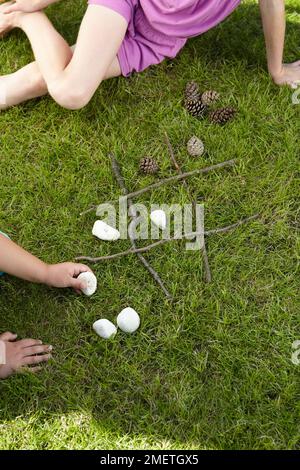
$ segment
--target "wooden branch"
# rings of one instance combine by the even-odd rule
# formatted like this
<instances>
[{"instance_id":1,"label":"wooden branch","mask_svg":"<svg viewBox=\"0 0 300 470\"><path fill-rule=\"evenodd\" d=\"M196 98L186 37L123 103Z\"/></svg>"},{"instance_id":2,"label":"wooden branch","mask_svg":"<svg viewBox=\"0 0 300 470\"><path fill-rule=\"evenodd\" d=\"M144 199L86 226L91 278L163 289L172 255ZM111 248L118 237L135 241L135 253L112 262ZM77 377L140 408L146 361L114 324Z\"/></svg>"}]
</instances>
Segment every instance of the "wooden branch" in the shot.
<instances>
[{"instance_id":1,"label":"wooden branch","mask_svg":"<svg viewBox=\"0 0 300 470\"><path fill-rule=\"evenodd\" d=\"M200 169L198 169L175 176L170 177L148 186L139 190L127 194L126 197L132 199L145 193L157 188L161 187L162 185L177 181L179 181L191 176L198 174L205 174L211 171L222 168L228 166L233 166L236 162L236 160L229 160L224 162L223 162L207 167Z\"/></svg>"},{"instance_id":2,"label":"wooden branch","mask_svg":"<svg viewBox=\"0 0 300 470\"><path fill-rule=\"evenodd\" d=\"M133 254L139 254L147 252L154 248L178 239L172 236L171 238L159 240L158 241L141 248L132 248L128 250L111 255L104 256L95 258L86 256L81 256L76 258L76 261L87 261L91 263L96 263L104 261L113 260L125 256ZM255 214L255 215L242 219L235 223L228 226L212 229L213 230L204 231L204 236L209 236L217 234L222 234L230 231L234 229L251 221L255 220L259 218L260 214ZM187 239L195 237L203 234L203 232L192 232L183 235L183 239Z\"/></svg>"},{"instance_id":3,"label":"wooden branch","mask_svg":"<svg viewBox=\"0 0 300 470\"><path fill-rule=\"evenodd\" d=\"M158 182L136 191L129 193L125 195L127 199L132 199L143 194L152 190L160 187L163 185L182 180L184 180L189 177L199 174L205 174L209 172L229 166L234 166L237 160L234 159L226 161L214 165L184 173L164 179ZM80 213L80 215L83 215L93 211L93 210L97 209L98 205L93 205L88 209Z\"/></svg>"},{"instance_id":4,"label":"wooden branch","mask_svg":"<svg viewBox=\"0 0 300 470\"><path fill-rule=\"evenodd\" d=\"M179 175L183 175L183 174L182 170L175 157L174 151L168 135L166 131L165 133L165 139L167 147L169 152L170 158L173 164ZM189 194L190 194L189 187L185 179L183 179L182 182L186 188Z\"/></svg>"},{"instance_id":5,"label":"wooden branch","mask_svg":"<svg viewBox=\"0 0 300 470\"><path fill-rule=\"evenodd\" d=\"M132 219L128 229L128 234L131 242L132 248L132 252L136 253L137 256L142 265L146 268L156 282L161 288L166 296L169 300L173 300L171 295L165 286L159 275L138 250L136 244L135 237L134 239L133 231L136 225L137 220L137 213L132 202L131 198L126 195L128 195L128 190L126 186L125 181L121 173L120 166L116 158L113 154L110 154L113 172L116 179L124 196L127 196L128 207L131 209L130 217Z\"/></svg>"},{"instance_id":6,"label":"wooden branch","mask_svg":"<svg viewBox=\"0 0 300 470\"><path fill-rule=\"evenodd\" d=\"M204 243L201 251L204 268L205 278L206 283L211 283L212 279L211 271L208 256L205 239L204 238ZM183 176L183 172L181 168L176 159L173 148L168 135L166 131L165 133L165 138L166 142L169 152L171 160L173 164L179 175ZM190 199L192 199L188 183L184 178L182 181L188 192ZM194 212L196 215L196 211L197 203L194 198L193 200L193 204Z\"/></svg>"}]
</instances>

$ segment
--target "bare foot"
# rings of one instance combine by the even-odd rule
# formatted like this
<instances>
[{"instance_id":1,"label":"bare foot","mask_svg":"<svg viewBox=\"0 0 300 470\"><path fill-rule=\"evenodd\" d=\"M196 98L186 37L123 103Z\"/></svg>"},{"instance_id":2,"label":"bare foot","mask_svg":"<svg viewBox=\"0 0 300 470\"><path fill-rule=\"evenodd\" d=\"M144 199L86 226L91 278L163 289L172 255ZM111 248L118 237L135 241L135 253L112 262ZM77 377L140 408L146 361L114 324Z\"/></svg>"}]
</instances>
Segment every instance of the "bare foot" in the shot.
<instances>
[{"instance_id":1,"label":"bare foot","mask_svg":"<svg viewBox=\"0 0 300 470\"><path fill-rule=\"evenodd\" d=\"M300 61L298 61L288 64L283 64L283 66L280 72L274 76L273 77L274 82L278 85L287 85L291 87L292 88L296 88L299 86L300 82Z\"/></svg>"},{"instance_id":2,"label":"bare foot","mask_svg":"<svg viewBox=\"0 0 300 470\"><path fill-rule=\"evenodd\" d=\"M47 345L43 345L41 341L32 339L26 339L15 342L17 335L7 332L0 335L0 341L5 350L5 364L0 366L0 379L5 379L16 372L20 372L27 367L29 371L35 372L41 368L38 367L28 367L48 361L51 357L52 346Z\"/></svg>"}]
</instances>

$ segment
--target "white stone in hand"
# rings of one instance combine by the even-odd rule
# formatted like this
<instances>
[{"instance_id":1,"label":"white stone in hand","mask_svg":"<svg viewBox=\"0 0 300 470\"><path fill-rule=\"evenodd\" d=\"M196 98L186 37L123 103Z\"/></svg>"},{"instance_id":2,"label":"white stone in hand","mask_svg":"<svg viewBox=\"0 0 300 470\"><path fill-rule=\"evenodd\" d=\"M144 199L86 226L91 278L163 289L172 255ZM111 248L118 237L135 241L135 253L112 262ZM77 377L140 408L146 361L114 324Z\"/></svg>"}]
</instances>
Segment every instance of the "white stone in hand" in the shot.
<instances>
[{"instance_id":1,"label":"white stone in hand","mask_svg":"<svg viewBox=\"0 0 300 470\"><path fill-rule=\"evenodd\" d=\"M89 272L83 272L77 277L87 285L86 286L82 291L86 296L91 296L96 292L97 288L97 279L95 275L93 273Z\"/></svg>"}]
</instances>

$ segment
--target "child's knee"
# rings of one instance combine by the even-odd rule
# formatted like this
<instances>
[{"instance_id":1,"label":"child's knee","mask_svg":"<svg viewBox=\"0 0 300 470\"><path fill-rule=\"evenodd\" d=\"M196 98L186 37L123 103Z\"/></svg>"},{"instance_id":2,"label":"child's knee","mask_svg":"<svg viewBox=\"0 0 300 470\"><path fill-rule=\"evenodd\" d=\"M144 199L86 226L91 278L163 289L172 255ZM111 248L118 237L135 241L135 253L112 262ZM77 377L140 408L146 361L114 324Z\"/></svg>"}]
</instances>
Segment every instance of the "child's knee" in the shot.
<instances>
[{"instance_id":1,"label":"child's knee","mask_svg":"<svg viewBox=\"0 0 300 470\"><path fill-rule=\"evenodd\" d=\"M88 104L92 96L84 87L85 86L77 85L71 82L66 82L58 80L48 86L48 90L50 94L57 103L61 106L67 109L74 110L82 109L84 107Z\"/></svg>"}]
</instances>

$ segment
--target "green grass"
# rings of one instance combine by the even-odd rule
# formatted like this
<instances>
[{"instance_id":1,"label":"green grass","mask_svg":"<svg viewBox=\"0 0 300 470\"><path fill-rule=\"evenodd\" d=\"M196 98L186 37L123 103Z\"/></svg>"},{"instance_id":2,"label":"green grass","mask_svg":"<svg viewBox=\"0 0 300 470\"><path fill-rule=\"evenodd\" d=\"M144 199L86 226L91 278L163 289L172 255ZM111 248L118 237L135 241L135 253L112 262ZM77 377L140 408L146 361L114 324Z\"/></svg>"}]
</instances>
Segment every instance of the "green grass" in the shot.
<instances>
[{"instance_id":1,"label":"green grass","mask_svg":"<svg viewBox=\"0 0 300 470\"><path fill-rule=\"evenodd\" d=\"M295 449L300 447L299 414L299 368L291 363L292 343L299 335L299 106L291 106L291 90L274 87L266 73L263 36L256 2L246 1L226 22L204 36L191 40L179 57L129 79L120 78L104 83L89 106L78 112L63 110L47 97L0 114L0 181L0 227L26 248L48 262L69 260L80 254L108 254L128 247L128 242L122 241L113 245L97 242L91 235L94 213L80 218L79 213L91 204L117 198L119 190L112 176L108 154L112 150L121 162L128 187L134 190L156 180L137 173L140 156L154 155L162 166L161 177L174 174L163 140L163 132L167 130L183 168L188 170L234 157L239 161L235 169L226 169L207 176L190 178L190 187L197 198L205 197L206 228L229 224L259 211L261 219L230 233L208 239L208 248L214 283L207 285L202 282L203 267L198 253L185 252L183 243L177 242L159 248L146 256L162 276L176 300L171 306L135 257L129 257L96 266L100 289L91 299L10 278L0 279L0 331L17 331L20 337L38 337L55 346L54 360L38 376L18 375L0 384L0 449L130 449L134 448L193 449ZM240 112L235 120L223 129L189 117L181 106L183 85L190 79L197 79L203 88L213 88L222 92L222 103L237 106ZM114 320L118 312L129 304L141 314L142 324L138 333L131 336L119 333L111 343L100 339L91 331L92 322L102 317ZM6 73L26 63L32 57L29 45L20 32L15 32L0 43L1 73ZM50 17L70 42L74 42L85 3L64 2L51 9ZM288 29L286 60L299 59L300 10L298 1L287 2ZM138 201L148 203L188 202L188 196L181 185L173 185L144 196ZM207 149L205 159L198 161L188 157L185 144L194 133L203 139Z\"/></svg>"}]
</instances>

